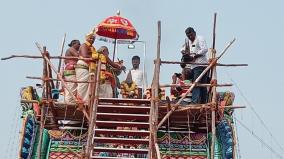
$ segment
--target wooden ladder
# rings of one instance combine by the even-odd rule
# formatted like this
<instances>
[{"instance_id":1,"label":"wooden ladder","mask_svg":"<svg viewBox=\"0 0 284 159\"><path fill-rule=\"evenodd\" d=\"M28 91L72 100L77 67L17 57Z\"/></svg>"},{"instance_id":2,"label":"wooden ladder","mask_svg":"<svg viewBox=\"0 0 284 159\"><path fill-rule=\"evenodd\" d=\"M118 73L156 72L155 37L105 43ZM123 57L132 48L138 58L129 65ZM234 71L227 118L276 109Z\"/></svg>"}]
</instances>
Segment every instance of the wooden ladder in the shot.
<instances>
[{"instance_id":1,"label":"wooden ladder","mask_svg":"<svg viewBox=\"0 0 284 159\"><path fill-rule=\"evenodd\" d=\"M135 159L148 158L150 134L150 100L140 99L124 99L102 98L104 99L99 99L99 103L97 109L97 118L95 123L96 127L94 129L93 143L94 147L91 153L91 158L98 159L115 159L122 158L126 159L128 158Z\"/></svg>"}]
</instances>

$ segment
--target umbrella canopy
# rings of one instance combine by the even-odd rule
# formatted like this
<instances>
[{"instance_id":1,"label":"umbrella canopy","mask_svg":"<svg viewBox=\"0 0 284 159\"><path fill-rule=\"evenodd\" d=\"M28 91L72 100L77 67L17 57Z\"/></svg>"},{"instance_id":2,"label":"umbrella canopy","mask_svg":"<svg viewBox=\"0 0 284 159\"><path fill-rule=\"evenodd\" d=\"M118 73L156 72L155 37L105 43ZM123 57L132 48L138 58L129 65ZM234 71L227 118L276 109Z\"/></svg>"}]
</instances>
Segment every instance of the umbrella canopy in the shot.
<instances>
[{"instance_id":1,"label":"umbrella canopy","mask_svg":"<svg viewBox=\"0 0 284 159\"><path fill-rule=\"evenodd\" d=\"M132 24L128 19L121 17L119 13L117 15L109 17L103 20L96 28L96 34L102 37L104 37L114 39L132 39L136 40L138 39L138 35L135 28L134 28Z\"/></svg>"}]
</instances>

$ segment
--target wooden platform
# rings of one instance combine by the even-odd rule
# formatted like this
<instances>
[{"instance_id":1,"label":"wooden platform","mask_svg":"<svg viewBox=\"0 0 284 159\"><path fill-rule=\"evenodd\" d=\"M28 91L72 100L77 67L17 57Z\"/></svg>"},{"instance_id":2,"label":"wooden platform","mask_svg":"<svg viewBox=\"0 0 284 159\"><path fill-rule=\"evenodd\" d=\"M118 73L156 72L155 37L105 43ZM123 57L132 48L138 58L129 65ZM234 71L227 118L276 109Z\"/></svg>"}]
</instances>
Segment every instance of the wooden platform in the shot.
<instances>
[{"instance_id":1,"label":"wooden platform","mask_svg":"<svg viewBox=\"0 0 284 159\"><path fill-rule=\"evenodd\" d=\"M132 127L145 128L149 127L148 118L149 120L150 104L150 100L146 99L128 99L106 98L100 98L99 101L97 117L97 125L107 129L116 127L117 126L125 126ZM205 128L210 130L211 120L211 115L210 106L202 105L181 105L169 118L160 128L162 130L178 130L185 131L189 129L189 128L194 131L198 131L203 132ZM82 111L78 110L76 104L69 104L56 102L53 107L54 111L57 116L55 117L49 114L45 117L47 117L46 128L50 129L54 127L54 123L50 122L53 118L60 121L63 120L71 121L70 123L64 124L59 121L58 126L68 126L81 127L83 119L84 121L83 127L87 128L87 120L88 119L84 118ZM175 103L169 103L166 101L161 101L159 108L159 121L171 110ZM218 115L223 113L221 111L217 115L217 123L220 116ZM86 107L87 111L89 109Z\"/></svg>"}]
</instances>

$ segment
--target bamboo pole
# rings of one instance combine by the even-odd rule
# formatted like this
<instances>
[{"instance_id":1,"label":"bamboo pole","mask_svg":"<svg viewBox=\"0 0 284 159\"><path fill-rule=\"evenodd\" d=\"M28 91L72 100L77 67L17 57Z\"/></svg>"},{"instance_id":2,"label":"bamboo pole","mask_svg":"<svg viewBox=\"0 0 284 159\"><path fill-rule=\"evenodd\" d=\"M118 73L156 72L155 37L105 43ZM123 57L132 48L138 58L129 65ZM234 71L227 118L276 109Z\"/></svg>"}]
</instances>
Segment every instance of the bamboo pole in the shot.
<instances>
[{"instance_id":1,"label":"bamboo pole","mask_svg":"<svg viewBox=\"0 0 284 159\"><path fill-rule=\"evenodd\" d=\"M185 106L183 105L185 108L175 110L178 111L182 111L184 109L186 110L187 107L191 107L193 109L199 108L199 106L202 106L202 108L200 109L207 108L212 108L208 106L205 107L203 106L199 104L190 104ZM54 102L53 101L54 105L61 106L78 106L78 104L72 103L58 102ZM220 106L217 108L226 108L235 109L242 108L246 108L246 106L238 105L230 105L228 106ZM27 103L38 103L39 105L39 101L35 100L29 100L21 99L20 102ZM159 108L167 107L169 106L159 106ZM42 103L48 103L48 101L44 102ZM86 106L88 105L83 105ZM173 107L172 105L171 107Z\"/></svg>"},{"instance_id":2,"label":"bamboo pole","mask_svg":"<svg viewBox=\"0 0 284 159\"><path fill-rule=\"evenodd\" d=\"M50 56L50 59L63 59L76 60L80 60L91 61L95 62L96 61L91 58L74 57L68 56L70 57L58 56ZM14 58L28 58L37 59L41 59L44 57L40 56L24 55L11 55L11 56L3 58L0 59L2 60L6 60ZM41 47L40 45L39 45L36 47L40 47L39 48L42 52Z\"/></svg>"},{"instance_id":3,"label":"bamboo pole","mask_svg":"<svg viewBox=\"0 0 284 159\"><path fill-rule=\"evenodd\" d=\"M236 159L237 157L237 135L236 137L237 133L235 128L232 124L231 127L232 131L233 143L233 159Z\"/></svg>"},{"instance_id":4,"label":"bamboo pole","mask_svg":"<svg viewBox=\"0 0 284 159\"><path fill-rule=\"evenodd\" d=\"M63 87L67 89L66 90L70 93L72 97L76 102L80 104L76 97L75 96L72 92L67 86L64 80L63 79L61 74L57 72L56 68L54 67L50 60L46 57L41 50L41 48L39 44L37 42L36 44L38 48L41 52L43 57L51 67L52 69L57 75L62 83ZM81 108L84 110L82 110L84 115L85 115L88 120L89 120L89 116L85 109L86 108Z\"/></svg>"},{"instance_id":5,"label":"bamboo pole","mask_svg":"<svg viewBox=\"0 0 284 159\"><path fill-rule=\"evenodd\" d=\"M92 94L93 98L91 99L95 100L90 102L92 105L90 111L91 109L91 117L89 126L88 131L88 135L87 139L86 150L85 155L86 153L85 159L89 159L91 150L93 149L93 140L94 130L96 126L96 123L95 123L97 116L97 109L99 98L98 94L99 90L100 74L101 66L101 62L99 59L96 71L95 83L96 82L94 86L95 86L93 96Z\"/></svg>"},{"instance_id":6,"label":"bamboo pole","mask_svg":"<svg viewBox=\"0 0 284 159\"><path fill-rule=\"evenodd\" d=\"M44 126L44 121L45 105L47 104L42 104L41 107L40 124L39 141L37 147L37 155L38 159L41 159L41 152L42 138ZM47 82L45 81L43 81L44 87L42 94L42 99L47 98ZM43 78L46 78L47 76L47 63L45 59L43 61ZM46 53L46 47L43 47L43 50L40 50L42 54Z\"/></svg>"},{"instance_id":7,"label":"bamboo pole","mask_svg":"<svg viewBox=\"0 0 284 159\"><path fill-rule=\"evenodd\" d=\"M63 56L64 46L66 37L66 33L65 32L61 45L61 52L60 56ZM57 71L61 73L62 72L61 69L62 59L59 59L58 70ZM58 90L59 86L59 81L57 81L56 83L56 87Z\"/></svg>"},{"instance_id":8,"label":"bamboo pole","mask_svg":"<svg viewBox=\"0 0 284 159\"><path fill-rule=\"evenodd\" d=\"M212 44L212 48L215 49L216 35L216 25L217 13L214 13L214 17L213 28L213 37L212 37L213 39L212 42L213 40Z\"/></svg>"},{"instance_id":9,"label":"bamboo pole","mask_svg":"<svg viewBox=\"0 0 284 159\"><path fill-rule=\"evenodd\" d=\"M43 56L39 56L23 55L11 55L11 56L3 58L0 59L2 60L6 60L14 58L24 58L41 59L42 57ZM166 64L191 64L202 65L206 66L210 64L211 63L204 63L188 62L181 62L177 61L179 62L173 61L161 61L161 64L165 63ZM95 61L91 58L86 58L74 57L70 57L54 56L50 56L50 59L64 59L75 60L82 59L80 60ZM248 66L248 64L222 64L218 63L215 65L220 66L226 66L230 67L230 66L234 67L239 66Z\"/></svg>"},{"instance_id":10,"label":"bamboo pole","mask_svg":"<svg viewBox=\"0 0 284 159\"><path fill-rule=\"evenodd\" d=\"M183 105L179 105L183 107L176 110L178 113L178 111L182 111L192 109L211 109L211 107L212 103L208 103L204 104L195 104ZM230 105L226 106L220 106L217 108L227 109L225 108L235 109L242 108L246 108L246 106L238 105ZM174 107L174 105L169 105L171 106L165 105L163 105L158 108Z\"/></svg>"},{"instance_id":11,"label":"bamboo pole","mask_svg":"<svg viewBox=\"0 0 284 159\"><path fill-rule=\"evenodd\" d=\"M45 79L41 77L38 77L26 76L27 79L36 79L46 81L50 81L51 80L56 81L60 81L60 79L49 78L45 78ZM81 83L95 83L91 81L84 81L70 80L63 80L66 82Z\"/></svg>"},{"instance_id":12,"label":"bamboo pole","mask_svg":"<svg viewBox=\"0 0 284 159\"><path fill-rule=\"evenodd\" d=\"M216 117L216 113L215 111L217 104L217 93L216 86L213 86L212 89L212 98L211 102L214 103L210 106L212 107L211 110L212 110L211 115L211 122L212 120L211 127L212 134L211 141L211 159L214 159L215 142L216 130L216 125L215 121ZM216 23L217 13L214 14L213 31L213 42L211 52L213 60L214 59L216 58L215 44L216 28ZM212 81L216 81L217 84L217 75L216 66L213 66L211 70L211 76L210 78Z\"/></svg>"},{"instance_id":13,"label":"bamboo pole","mask_svg":"<svg viewBox=\"0 0 284 159\"><path fill-rule=\"evenodd\" d=\"M157 144L157 136L158 126L157 128L158 122L158 117L159 99L159 87L160 69L160 65L161 65L160 61L161 61L160 57L160 53L161 37L161 21L158 21L158 32L157 49L157 53L156 66L154 67L158 68L156 70L156 76L154 86L154 102L155 100L154 108L155 112L154 117L155 121L154 132L154 144ZM153 157L156 158L157 158L159 151L156 150L156 151Z\"/></svg>"},{"instance_id":14,"label":"bamboo pole","mask_svg":"<svg viewBox=\"0 0 284 159\"><path fill-rule=\"evenodd\" d=\"M172 110L169 111L160 122L158 126L158 129L166 120L179 106L179 105L184 98L185 98L188 93L192 91L192 90L197 84L201 79L207 72L207 71L213 67L216 63L224 54L233 43L235 40L234 38L226 47L220 55L220 56L216 58L211 61L209 66L206 67L206 68L194 82L184 95L179 100L172 109Z\"/></svg>"},{"instance_id":15,"label":"bamboo pole","mask_svg":"<svg viewBox=\"0 0 284 159\"><path fill-rule=\"evenodd\" d=\"M158 21L158 30L157 49L157 56L155 61L154 74L151 87L151 92L152 92L151 96L151 100L150 119L150 134L149 153L149 157L152 159L153 159L157 158L157 154L158 152L156 150L155 145L157 142L157 133L158 115L159 97L158 93L159 89L159 82L160 64L160 60L161 62L160 56L160 52L161 34L161 23L162 22Z\"/></svg>"},{"instance_id":16,"label":"bamboo pole","mask_svg":"<svg viewBox=\"0 0 284 159\"><path fill-rule=\"evenodd\" d=\"M229 87L234 85L232 84L197 84L196 87L210 87L214 86L219 87ZM182 84L184 85L178 84L168 84L160 85L160 88L171 87L188 87L192 86L192 82L191 84Z\"/></svg>"},{"instance_id":17,"label":"bamboo pole","mask_svg":"<svg viewBox=\"0 0 284 159\"><path fill-rule=\"evenodd\" d=\"M189 110L196 110L201 109L199 110L204 109L211 109L212 107L210 105L210 103L208 106L206 105L197 106L199 105L195 106L193 106L189 105L183 108L175 110L177 111L175 112L181 112ZM229 109L227 108L233 109L246 108L246 106L224 106L220 107L217 108L227 109L225 108Z\"/></svg>"},{"instance_id":18,"label":"bamboo pole","mask_svg":"<svg viewBox=\"0 0 284 159\"><path fill-rule=\"evenodd\" d=\"M35 100L29 100L21 99L20 102L27 103L35 103L39 104L39 101Z\"/></svg>"},{"instance_id":19,"label":"bamboo pole","mask_svg":"<svg viewBox=\"0 0 284 159\"><path fill-rule=\"evenodd\" d=\"M211 63L205 63L191 62L187 62L173 61L161 61L161 64L191 64L205 66L207 66ZM225 66L229 67L232 66L230 67L243 66L248 66L248 64L226 64L216 63L216 66Z\"/></svg>"},{"instance_id":20,"label":"bamboo pole","mask_svg":"<svg viewBox=\"0 0 284 159\"><path fill-rule=\"evenodd\" d=\"M54 88L55 88L55 86L53 82L54 81L46 81L47 87L46 86L47 90L47 101L52 100L52 96L51 89ZM51 112L54 118L53 117L53 121L55 124L56 125L58 124L58 120L55 118L57 115L55 111L54 112L53 102L50 102L46 104L48 105L48 106L51 110ZM47 64L47 74L46 78L52 78L52 72L51 68L49 64ZM46 50L45 48L45 52L44 52L47 58L49 59L49 54Z\"/></svg>"},{"instance_id":21,"label":"bamboo pole","mask_svg":"<svg viewBox=\"0 0 284 159\"><path fill-rule=\"evenodd\" d=\"M161 159L161 156L158 144L156 143L155 142L155 147L157 154L157 159Z\"/></svg>"}]
</instances>

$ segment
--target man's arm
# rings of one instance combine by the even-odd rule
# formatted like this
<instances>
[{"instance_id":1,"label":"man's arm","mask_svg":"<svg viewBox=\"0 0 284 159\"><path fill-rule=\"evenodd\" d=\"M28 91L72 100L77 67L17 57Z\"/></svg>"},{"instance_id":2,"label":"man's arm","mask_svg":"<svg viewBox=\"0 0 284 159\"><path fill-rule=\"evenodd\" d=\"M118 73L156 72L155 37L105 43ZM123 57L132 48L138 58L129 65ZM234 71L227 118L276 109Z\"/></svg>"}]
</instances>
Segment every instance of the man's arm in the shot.
<instances>
[{"instance_id":1,"label":"man's arm","mask_svg":"<svg viewBox=\"0 0 284 159\"><path fill-rule=\"evenodd\" d=\"M69 53L70 55L74 57L78 57L79 56L78 52L74 50L70 50Z\"/></svg>"},{"instance_id":2,"label":"man's arm","mask_svg":"<svg viewBox=\"0 0 284 159\"><path fill-rule=\"evenodd\" d=\"M121 70L125 70L126 69L125 66L124 66L117 64L111 60L107 55L106 57L108 65L109 64L114 68Z\"/></svg>"}]
</instances>

